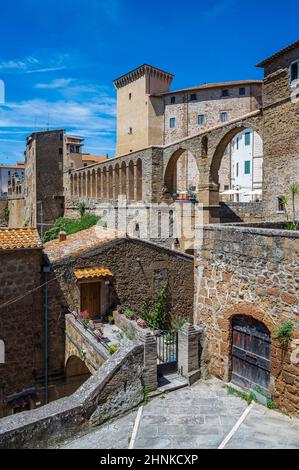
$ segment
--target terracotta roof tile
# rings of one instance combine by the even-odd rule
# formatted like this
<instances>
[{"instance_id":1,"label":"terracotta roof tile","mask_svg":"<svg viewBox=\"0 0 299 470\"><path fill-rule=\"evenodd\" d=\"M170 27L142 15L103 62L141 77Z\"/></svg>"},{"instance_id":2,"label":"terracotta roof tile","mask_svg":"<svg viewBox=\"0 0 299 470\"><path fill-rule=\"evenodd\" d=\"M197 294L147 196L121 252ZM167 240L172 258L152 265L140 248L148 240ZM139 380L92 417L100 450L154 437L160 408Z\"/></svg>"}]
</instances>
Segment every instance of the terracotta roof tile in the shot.
<instances>
[{"instance_id":1,"label":"terracotta roof tile","mask_svg":"<svg viewBox=\"0 0 299 470\"><path fill-rule=\"evenodd\" d=\"M204 84L197 86L182 89L178 90L164 92L162 93L152 95L154 96L160 96L169 95L186 92L191 91L221 88L243 86L253 84L262 84L262 80L241 80L239 81L222 82L216 83L210 83Z\"/></svg>"},{"instance_id":2,"label":"terracotta roof tile","mask_svg":"<svg viewBox=\"0 0 299 470\"><path fill-rule=\"evenodd\" d=\"M106 268L101 267L99 268L88 268L78 269L74 270L74 273L77 279L92 279L112 276L112 274L110 270Z\"/></svg>"},{"instance_id":3,"label":"terracotta roof tile","mask_svg":"<svg viewBox=\"0 0 299 470\"><path fill-rule=\"evenodd\" d=\"M37 229L33 228L0 228L0 250L23 249L38 248L42 248L42 243L39 236Z\"/></svg>"},{"instance_id":4,"label":"terracotta roof tile","mask_svg":"<svg viewBox=\"0 0 299 470\"><path fill-rule=\"evenodd\" d=\"M260 62L255 66L259 67L263 67L277 58L284 55L285 54L298 47L299 47L299 40L298 40L293 43L277 52L271 56Z\"/></svg>"}]
</instances>

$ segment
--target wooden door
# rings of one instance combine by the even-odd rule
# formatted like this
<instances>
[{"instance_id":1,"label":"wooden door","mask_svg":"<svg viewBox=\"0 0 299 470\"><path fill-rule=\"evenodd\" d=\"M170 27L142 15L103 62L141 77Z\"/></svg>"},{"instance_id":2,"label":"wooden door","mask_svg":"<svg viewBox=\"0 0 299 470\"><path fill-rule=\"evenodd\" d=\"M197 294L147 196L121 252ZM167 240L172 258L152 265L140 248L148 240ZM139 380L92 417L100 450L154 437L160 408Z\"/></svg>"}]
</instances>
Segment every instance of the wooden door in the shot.
<instances>
[{"instance_id":1,"label":"wooden door","mask_svg":"<svg viewBox=\"0 0 299 470\"><path fill-rule=\"evenodd\" d=\"M232 325L233 331L232 358L232 382L236 384L249 389L259 387L265 390L268 390L270 378L270 350L271 342L269 330L261 323L250 317L242 316L234 316Z\"/></svg>"},{"instance_id":2,"label":"wooden door","mask_svg":"<svg viewBox=\"0 0 299 470\"><path fill-rule=\"evenodd\" d=\"M101 282L93 282L89 283L81 283L81 311L88 310L89 314L92 319L97 319L101 317Z\"/></svg>"}]
</instances>

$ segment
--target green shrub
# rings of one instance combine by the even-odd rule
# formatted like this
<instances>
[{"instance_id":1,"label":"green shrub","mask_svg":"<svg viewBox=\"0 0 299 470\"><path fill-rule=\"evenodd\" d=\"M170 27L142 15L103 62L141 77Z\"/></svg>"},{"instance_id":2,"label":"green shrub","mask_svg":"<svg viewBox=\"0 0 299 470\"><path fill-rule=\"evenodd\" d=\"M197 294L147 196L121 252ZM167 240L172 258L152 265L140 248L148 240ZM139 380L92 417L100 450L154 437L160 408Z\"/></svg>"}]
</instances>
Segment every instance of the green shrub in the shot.
<instances>
[{"instance_id":1,"label":"green shrub","mask_svg":"<svg viewBox=\"0 0 299 470\"><path fill-rule=\"evenodd\" d=\"M68 235L73 234L78 232L89 228L97 224L99 217L93 214L87 213L80 218L60 218L56 220L54 226L45 233L43 240L45 242L58 238L59 232L64 230Z\"/></svg>"},{"instance_id":2,"label":"green shrub","mask_svg":"<svg viewBox=\"0 0 299 470\"><path fill-rule=\"evenodd\" d=\"M9 221L9 211L8 207L5 207L3 210L3 217L6 223L10 222Z\"/></svg>"},{"instance_id":3,"label":"green shrub","mask_svg":"<svg viewBox=\"0 0 299 470\"><path fill-rule=\"evenodd\" d=\"M291 340L294 326L292 321L291 320L287 320L287 321L281 324L276 331L274 335L275 339L276 337L280 343L283 347L287 347Z\"/></svg>"},{"instance_id":4,"label":"green shrub","mask_svg":"<svg viewBox=\"0 0 299 470\"><path fill-rule=\"evenodd\" d=\"M170 308L168 294L168 289L166 285L158 292L157 299L152 301L148 299L145 300L140 310L140 316L151 328L156 329L163 329L169 324L170 320Z\"/></svg>"}]
</instances>

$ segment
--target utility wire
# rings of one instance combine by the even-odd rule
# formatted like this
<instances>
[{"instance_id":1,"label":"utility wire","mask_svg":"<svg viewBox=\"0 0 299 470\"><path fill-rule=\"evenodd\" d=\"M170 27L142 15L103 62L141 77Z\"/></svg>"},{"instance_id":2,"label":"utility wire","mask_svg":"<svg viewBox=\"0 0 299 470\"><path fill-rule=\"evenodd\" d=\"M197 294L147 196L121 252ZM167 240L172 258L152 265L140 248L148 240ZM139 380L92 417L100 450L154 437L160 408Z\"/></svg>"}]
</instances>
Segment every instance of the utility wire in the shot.
<instances>
[{"instance_id":1,"label":"utility wire","mask_svg":"<svg viewBox=\"0 0 299 470\"><path fill-rule=\"evenodd\" d=\"M46 282L31 290L19 297L12 299L1 305L0 304L0 309L7 307L13 304L14 303L18 302L32 293L38 290L48 284L49 284L60 277L62 277L64 273L63 273L58 276Z\"/></svg>"}]
</instances>

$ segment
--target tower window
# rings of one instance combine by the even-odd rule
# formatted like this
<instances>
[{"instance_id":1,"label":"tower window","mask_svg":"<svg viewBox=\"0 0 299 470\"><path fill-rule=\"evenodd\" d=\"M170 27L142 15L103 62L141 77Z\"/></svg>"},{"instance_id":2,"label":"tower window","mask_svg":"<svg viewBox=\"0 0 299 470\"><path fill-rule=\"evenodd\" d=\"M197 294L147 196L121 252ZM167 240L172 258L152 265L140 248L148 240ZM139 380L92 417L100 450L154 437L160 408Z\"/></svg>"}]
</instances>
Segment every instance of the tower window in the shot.
<instances>
[{"instance_id":1,"label":"tower window","mask_svg":"<svg viewBox=\"0 0 299 470\"><path fill-rule=\"evenodd\" d=\"M176 96L172 96L170 99L171 104L175 104L175 100L176 102L175 97Z\"/></svg>"},{"instance_id":2,"label":"tower window","mask_svg":"<svg viewBox=\"0 0 299 470\"><path fill-rule=\"evenodd\" d=\"M197 95L198 94L194 93L190 95L190 99L191 101L195 101L197 99Z\"/></svg>"},{"instance_id":3,"label":"tower window","mask_svg":"<svg viewBox=\"0 0 299 470\"><path fill-rule=\"evenodd\" d=\"M173 116L171 119L170 117L170 128L175 128L176 126L176 120Z\"/></svg>"},{"instance_id":4,"label":"tower window","mask_svg":"<svg viewBox=\"0 0 299 470\"><path fill-rule=\"evenodd\" d=\"M226 112L221 112L220 117L221 122L223 123L227 121L228 119L228 113Z\"/></svg>"},{"instance_id":5,"label":"tower window","mask_svg":"<svg viewBox=\"0 0 299 470\"><path fill-rule=\"evenodd\" d=\"M204 116L203 114L199 114L198 117L198 124L202 126L204 123Z\"/></svg>"},{"instance_id":6,"label":"tower window","mask_svg":"<svg viewBox=\"0 0 299 470\"><path fill-rule=\"evenodd\" d=\"M129 93L129 99L130 101L132 97L132 93Z\"/></svg>"},{"instance_id":7,"label":"tower window","mask_svg":"<svg viewBox=\"0 0 299 470\"><path fill-rule=\"evenodd\" d=\"M246 90L243 86L242 88L239 88L239 95L244 96L246 94Z\"/></svg>"},{"instance_id":8,"label":"tower window","mask_svg":"<svg viewBox=\"0 0 299 470\"><path fill-rule=\"evenodd\" d=\"M299 80L299 61L292 64L290 70L290 79L291 83L295 81Z\"/></svg>"},{"instance_id":9,"label":"tower window","mask_svg":"<svg viewBox=\"0 0 299 470\"><path fill-rule=\"evenodd\" d=\"M129 127L129 134L132 134L133 132L132 127Z\"/></svg>"},{"instance_id":10,"label":"tower window","mask_svg":"<svg viewBox=\"0 0 299 470\"><path fill-rule=\"evenodd\" d=\"M222 94L221 92L222 97L226 97L229 96L229 90L227 89L222 90Z\"/></svg>"}]
</instances>

